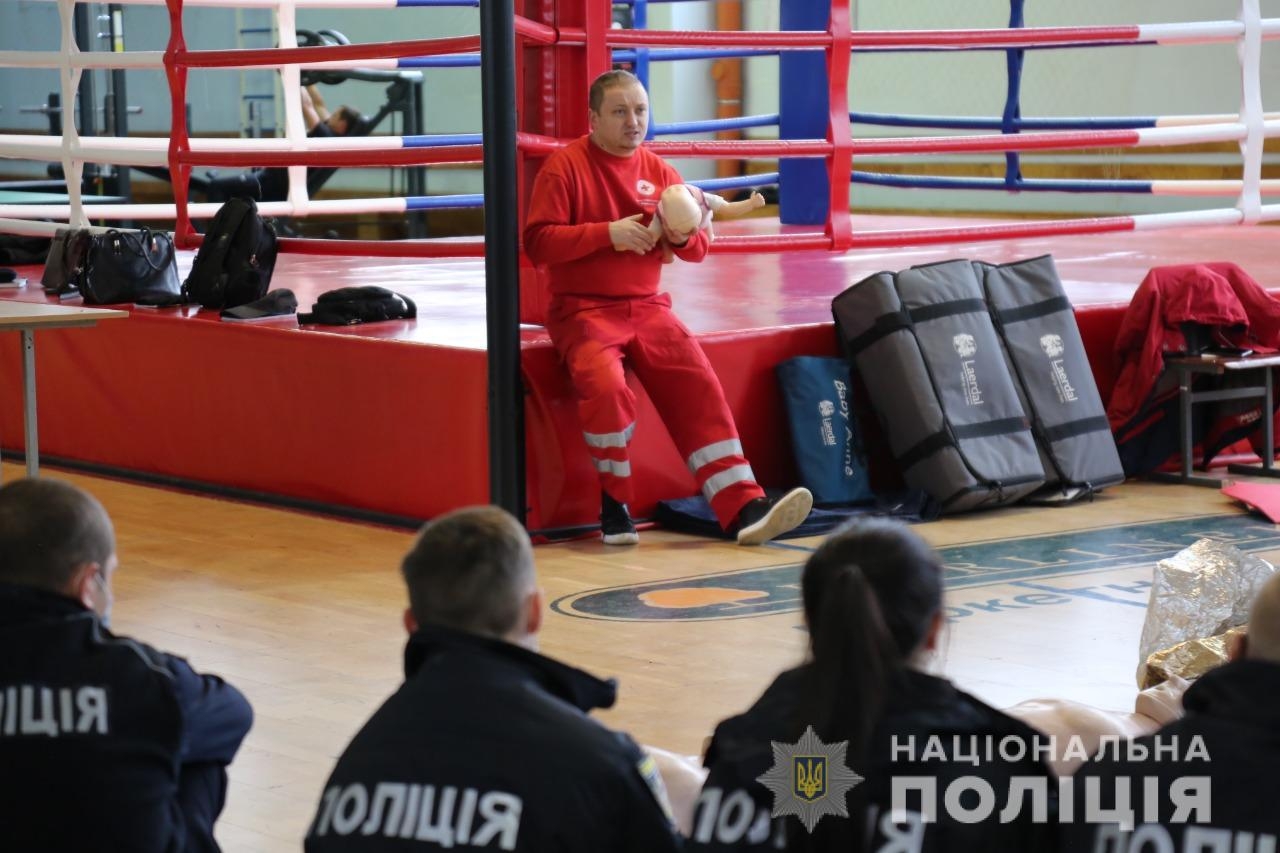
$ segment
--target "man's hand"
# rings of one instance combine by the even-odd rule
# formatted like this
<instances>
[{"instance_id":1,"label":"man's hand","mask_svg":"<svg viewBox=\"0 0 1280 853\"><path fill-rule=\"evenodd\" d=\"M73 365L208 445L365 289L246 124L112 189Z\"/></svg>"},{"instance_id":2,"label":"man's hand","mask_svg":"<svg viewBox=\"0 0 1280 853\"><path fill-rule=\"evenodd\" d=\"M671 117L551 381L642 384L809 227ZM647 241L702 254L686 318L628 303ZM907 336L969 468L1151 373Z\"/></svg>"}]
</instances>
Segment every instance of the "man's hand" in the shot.
<instances>
[{"instance_id":1,"label":"man's hand","mask_svg":"<svg viewBox=\"0 0 1280 853\"><path fill-rule=\"evenodd\" d=\"M648 253L656 243L656 238L646 227L640 224L643 214L635 214L609 223L609 235L613 246L616 251L632 251L642 255Z\"/></svg>"}]
</instances>

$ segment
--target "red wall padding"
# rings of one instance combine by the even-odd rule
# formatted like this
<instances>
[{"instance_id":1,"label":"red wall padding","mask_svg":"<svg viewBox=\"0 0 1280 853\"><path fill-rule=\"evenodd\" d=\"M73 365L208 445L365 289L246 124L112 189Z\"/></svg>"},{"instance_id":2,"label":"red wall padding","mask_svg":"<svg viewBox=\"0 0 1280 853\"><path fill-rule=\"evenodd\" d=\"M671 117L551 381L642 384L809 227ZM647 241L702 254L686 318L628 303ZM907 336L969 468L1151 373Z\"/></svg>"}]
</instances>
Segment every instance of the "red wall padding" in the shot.
<instances>
[{"instance_id":1,"label":"red wall padding","mask_svg":"<svg viewBox=\"0 0 1280 853\"><path fill-rule=\"evenodd\" d=\"M134 310L131 317L86 329L53 330L36 333L41 450L45 453L140 471L414 517L428 517L460 505L488 500L485 353L361 337L165 317ZM3 385L0 437L8 448L22 446L20 356L16 333L0 339L0 381Z\"/></svg>"},{"instance_id":2,"label":"red wall padding","mask_svg":"<svg viewBox=\"0 0 1280 853\"><path fill-rule=\"evenodd\" d=\"M370 328L358 335L236 324L135 309L131 317L86 329L49 330L36 333L41 447L42 453L156 474L416 518L425 518L488 499L486 358L484 351L395 341L393 328ZM701 341L721 380L757 478L766 486L793 486L796 474L774 366L793 355L835 355L837 343L830 323L706 335ZM598 485L581 436L569 382L549 342L528 344L524 352L530 528L543 529L592 524L598 515ZM650 516L658 500L695 494L694 482L642 388L633 451L637 517ZM0 441L6 449L22 447L20 354L17 334L0 335ZM1111 344L1125 306L1085 309L1077 315L1099 388L1106 399L1115 377Z\"/></svg>"}]
</instances>

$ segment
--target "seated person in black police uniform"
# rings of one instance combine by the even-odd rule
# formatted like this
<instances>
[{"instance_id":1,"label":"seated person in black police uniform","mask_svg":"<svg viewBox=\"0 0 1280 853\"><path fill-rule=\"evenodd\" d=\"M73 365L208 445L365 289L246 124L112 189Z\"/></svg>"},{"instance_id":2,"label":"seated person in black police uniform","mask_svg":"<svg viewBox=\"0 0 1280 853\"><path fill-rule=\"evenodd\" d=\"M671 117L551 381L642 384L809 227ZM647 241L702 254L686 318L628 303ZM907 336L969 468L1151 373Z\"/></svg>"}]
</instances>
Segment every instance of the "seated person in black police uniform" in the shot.
<instances>
[{"instance_id":1,"label":"seated person in black police uniform","mask_svg":"<svg viewBox=\"0 0 1280 853\"><path fill-rule=\"evenodd\" d=\"M307 852L431 849L664 853L676 849L676 840L654 765L628 736L611 731L587 716L589 710L614 704L616 686L536 653L544 605L537 583L529 536L514 518L496 506L460 509L425 525L402 565L410 602L403 619L410 636L404 656L406 679L347 746L325 787L305 844Z\"/></svg>"},{"instance_id":2,"label":"seated person in black police uniform","mask_svg":"<svg viewBox=\"0 0 1280 853\"><path fill-rule=\"evenodd\" d=\"M780 675L749 710L718 725L704 761L710 771L695 809L688 850L778 850L817 851L1004 851L1024 853L1052 851L1056 835L1051 800L1057 789L1052 772L1033 752L1035 731L921 669L937 646L944 622L941 558L906 526L885 520L864 520L840 528L809 558L801 575L803 606L810 639L810 660ZM844 746L843 765L864 779L833 789L834 765L842 756L829 751L823 811L810 832L794 814L772 817L775 805L797 807L798 771L776 753L774 744L806 746L803 736L810 726L821 744ZM980 809L972 786L989 785L997 800L993 812L972 823L945 808L945 791L958 782L963 809ZM894 779L929 778L937 793L930 820L932 796L907 796L901 815L892 812ZM1019 784L1042 788L1038 820L1027 797L1020 812L1007 821L1000 813ZM778 792L757 780L777 769L788 776L787 790ZM1002 742L1015 761L1007 761L995 752ZM970 749L983 759L977 762L966 760ZM986 744L990 742L994 760L987 759ZM847 807L847 817L833 809Z\"/></svg>"},{"instance_id":3,"label":"seated person in black police uniform","mask_svg":"<svg viewBox=\"0 0 1280 853\"><path fill-rule=\"evenodd\" d=\"M198 674L183 660L108 630L116 559L113 527L103 507L90 495L64 482L43 479L14 481L0 488L0 743L0 849L7 851L112 851L138 853L217 850L212 827L223 806L227 785L226 769L251 726L253 712L242 694L215 676Z\"/></svg>"},{"instance_id":4,"label":"seated person in black police uniform","mask_svg":"<svg viewBox=\"0 0 1280 853\"><path fill-rule=\"evenodd\" d=\"M1075 772L1072 821L1062 821L1068 850L1167 850L1280 851L1280 787L1274 779L1280 763L1280 574L1274 575L1263 585L1252 607L1246 636L1229 649L1230 662L1199 677L1183 695L1184 716L1146 737L1136 739L1132 750L1124 743L1113 753L1105 749ZM1129 826L1121 828L1119 815L1103 819L1096 813L1116 807L1118 784L1128 795Z\"/></svg>"}]
</instances>

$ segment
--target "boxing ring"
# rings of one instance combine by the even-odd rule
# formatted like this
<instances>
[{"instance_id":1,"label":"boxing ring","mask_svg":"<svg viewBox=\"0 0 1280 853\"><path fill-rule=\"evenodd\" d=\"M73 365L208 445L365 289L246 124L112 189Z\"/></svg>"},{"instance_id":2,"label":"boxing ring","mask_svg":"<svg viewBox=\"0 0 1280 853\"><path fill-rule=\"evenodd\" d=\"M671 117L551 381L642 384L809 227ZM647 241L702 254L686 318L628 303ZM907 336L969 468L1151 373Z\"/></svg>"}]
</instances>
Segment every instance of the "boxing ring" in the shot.
<instances>
[{"instance_id":1,"label":"boxing ring","mask_svg":"<svg viewBox=\"0 0 1280 853\"><path fill-rule=\"evenodd\" d=\"M51 335L42 356L42 446L65 464L406 523L488 498L527 515L531 529L560 530L592 524L599 492L578 428L571 390L540 323L545 307L542 281L518 252L520 215L540 160L584 131L587 85L614 62L629 62L644 79L652 63L778 55L781 81L804 96L782 98L777 113L652 125L650 147L667 158L780 161L778 171L690 181L715 192L778 185L782 217L720 225L707 263L667 268L663 281L719 372L757 474L765 485L788 486L795 476L772 367L793 354L833 354L829 299L862 274L960 255L999 262L1051 251L1058 259L1104 396L1110 389L1109 343L1124 305L1149 265L1210 259L1187 236L1209 234L1265 284L1280 275L1258 229L1242 228L1280 219L1280 180L1263 178L1264 142L1280 133L1280 116L1262 109L1261 58L1264 43L1280 38L1280 19L1262 18L1257 0L1244 0L1236 20L1125 26L1028 27L1015 0L1007 29L852 30L849 2L786 2L779 32L643 30L650 0L632 0L633 29L611 29L609 3L528 4L521 16L500 2L480 6L480 36L293 48L190 50L181 24L184 7L270 7L280 44L295 42L297 10L478 6L459 0L133 0L167 8L171 28L166 51L80 52L71 29L72 0L45 0L60 11L60 51L0 51L0 67L58 69L66 104L86 68L163 69L169 84L173 119L169 139L81 137L69 121L61 137L0 134L0 157L60 162L68 179L68 205L0 205L0 233L45 236L61 225L173 219L177 246L193 250L201 241L192 221L211 218L218 205L189 201L187 183L195 168L283 167L289 170L289 198L260 205L265 215L294 217L485 207L486 239L350 240L283 239L273 287L291 287L304 307L321 291L346 284L382 284L416 298L420 320L346 329L299 329L294 321L233 326L194 309L133 310L130 322L76 339ZM1176 116L1023 118L1020 106L1021 65L1028 51L1216 43L1237 44L1242 94L1238 113ZM417 69L476 66L485 83L484 133L308 139L298 96L303 69ZM849 103L849 61L855 53L1001 50L1007 57L1008 97L999 118L858 112ZM863 185L1012 192L1135 193L1232 199L1226 206L1166 213L971 224L849 214L852 189ZM1023 178L1018 157L1025 152L1164 147L1235 142L1241 149L1240 178L1228 180L1072 180ZM194 69L279 67L285 101L285 136L273 140L192 136L185 123L187 72ZM306 194L306 167L428 167L483 163L484 194L315 200ZM648 515L657 499L695 493L692 481L642 393L635 449L638 515ZM174 204L84 204L79 180L86 162L168 169L174 177ZM855 170L854 160L884 154L918 159L947 154L993 154L1006 158L1003 178L951 177ZM1124 265L1090 266L1100 234L1132 236ZM779 139L682 139L678 137L777 126ZM904 136L854 136L866 126L975 132ZM9 404L0 418L0 437L12 452L17 435ZM41 302L43 294L31 289L10 297ZM13 376L5 376L5 403L15 399Z\"/></svg>"}]
</instances>

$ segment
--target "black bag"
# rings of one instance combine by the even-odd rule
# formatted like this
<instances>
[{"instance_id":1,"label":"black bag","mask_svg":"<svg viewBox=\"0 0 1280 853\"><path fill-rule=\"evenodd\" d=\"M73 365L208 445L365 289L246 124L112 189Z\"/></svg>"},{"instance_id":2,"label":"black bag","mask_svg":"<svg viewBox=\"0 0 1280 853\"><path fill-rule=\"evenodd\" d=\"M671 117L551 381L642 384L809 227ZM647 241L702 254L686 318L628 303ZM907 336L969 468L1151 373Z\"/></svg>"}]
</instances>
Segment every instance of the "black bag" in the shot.
<instances>
[{"instance_id":1,"label":"black bag","mask_svg":"<svg viewBox=\"0 0 1280 853\"><path fill-rule=\"evenodd\" d=\"M92 232L87 229L65 229L59 228L56 232L51 244L41 282L43 289L50 294L64 294L76 292L76 284L83 270L92 238Z\"/></svg>"},{"instance_id":2,"label":"black bag","mask_svg":"<svg viewBox=\"0 0 1280 853\"><path fill-rule=\"evenodd\" d=\"M170 305L182 302L172 239L167 233L143 229L137 232L112 230L92 236L85 266L77 280L73 279L87 304L143 303L153 305Z\"/></svg>"},{"instance_id":3,"label":"black bag","mask_svg":"<svg viewBox=\"0 0 1280 853\"><path fill-rule=\"evenodd\" d=\"M268 291L278 252L277 235L273 224L260 216L252 199L236 197L223 204L212 221L196 256L190 273L181 289L188 301L197 303L206 308L232 308L261 299Z\"/></svg>"},{"instance_id":4,"label":"black bag","mask_svg":"<svg viewBox=\"0 0 1280 853\"><path fill-rule=\"evenodd\" d=\"M51 238L45 237L11 235L0 235L0 263L14 265L37 264L45 263L50 252L51 244Z\"/></svg>"},{"instance_id":5,"label":"black bag","mask_svg":"<svg viewBox=\"0 0 1280 853\"><path fill-rule=\"evenodd\" d=\"M410 299L380 286L341 287L318 296L310 314L298 314L299 324L352 325L367 322L416 318L416 304Z\"/></svg>"}]
</instances>

